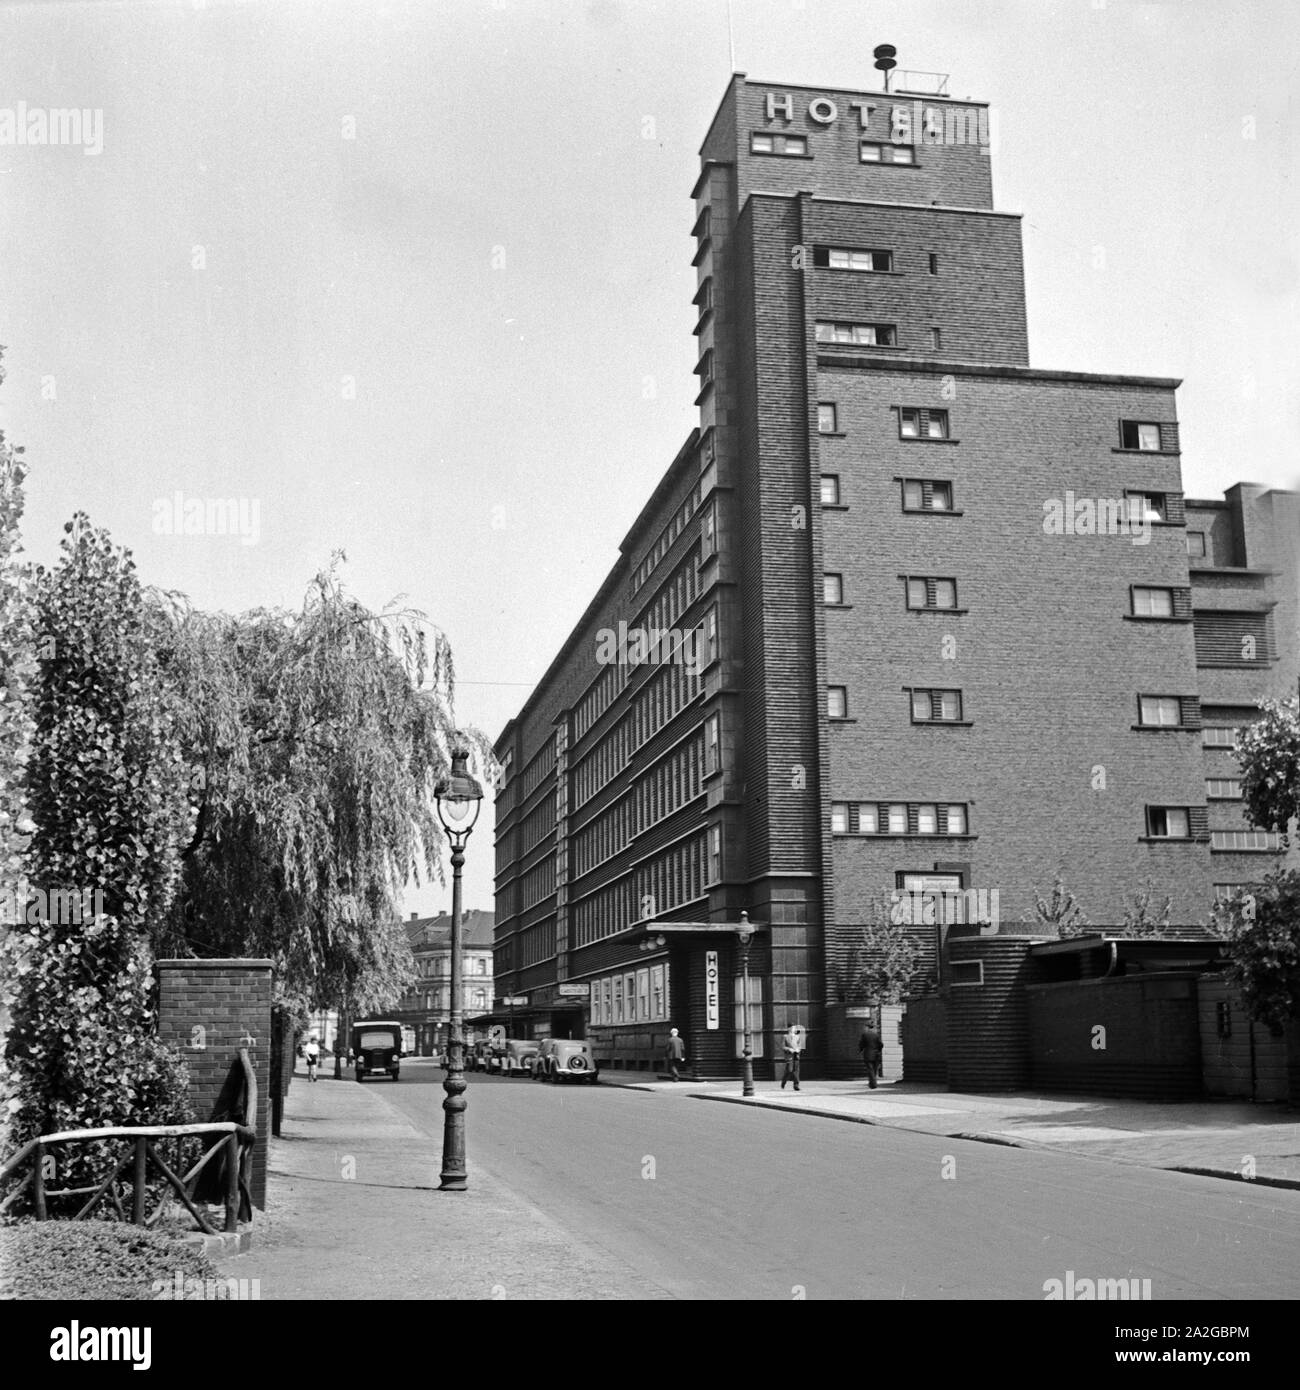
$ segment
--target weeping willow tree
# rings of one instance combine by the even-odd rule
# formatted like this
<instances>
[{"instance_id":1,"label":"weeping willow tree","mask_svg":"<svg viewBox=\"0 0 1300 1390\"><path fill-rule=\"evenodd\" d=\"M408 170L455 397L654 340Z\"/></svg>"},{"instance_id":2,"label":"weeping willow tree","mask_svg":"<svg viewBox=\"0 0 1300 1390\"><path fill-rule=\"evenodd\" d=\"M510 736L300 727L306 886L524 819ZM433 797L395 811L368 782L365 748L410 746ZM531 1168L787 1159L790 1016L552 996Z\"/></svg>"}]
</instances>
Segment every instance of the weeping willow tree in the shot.
<instances>
[{"instance_id":1,"label":"weeping willow tree","mask_svg":"<svg viewBox=\"0 0 1300 1390\"><path fill-rule=\"evenodd\" d=\"M413 982L413 961L400 916L400 897L407 883L441 878L441 832L432 798L457 738L467 743L479 769L490 769L491 751L482 735L454 724L454 666L447 640L416 610L392 607L376 614L347 593L340 582L339 557L311 583L301 611L259 610L237 616L199 612L175 595L154 595L155 640L161 664L181 696L180 732L195 815L193 836L182 852L182 884L173 909L156 931L156 949L173 955L267 956L275 962L279 997L298 1014L345 1000L361 1011L378 1008Z\"/></svg>"}]
</instances>

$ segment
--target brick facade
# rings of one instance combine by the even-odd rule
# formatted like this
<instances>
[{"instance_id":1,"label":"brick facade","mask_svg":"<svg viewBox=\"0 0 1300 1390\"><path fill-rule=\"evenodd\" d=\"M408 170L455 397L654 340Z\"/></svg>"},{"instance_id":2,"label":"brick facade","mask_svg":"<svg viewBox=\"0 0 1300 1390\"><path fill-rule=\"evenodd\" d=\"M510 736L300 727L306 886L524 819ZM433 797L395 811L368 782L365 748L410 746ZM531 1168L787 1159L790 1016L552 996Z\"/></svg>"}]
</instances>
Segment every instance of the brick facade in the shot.
<instances>
[{"instance_id":1,"label":"brick facade","mask_svg":"<svg viewBox=\"0 0 1300 1390\"><path fill-rule=\"evenodd\" d=\"M251 1194L255 1207L266 1207L267 1143L270 1132L272 961L260 959L166 959L155 962L159 994L159 1034L163 1042L177 1049L187 1061L197 1122L207 1121L240 1048L247 1048L257 1081L257 1141L254 1153Z\"/></svg>"}]
</instances>

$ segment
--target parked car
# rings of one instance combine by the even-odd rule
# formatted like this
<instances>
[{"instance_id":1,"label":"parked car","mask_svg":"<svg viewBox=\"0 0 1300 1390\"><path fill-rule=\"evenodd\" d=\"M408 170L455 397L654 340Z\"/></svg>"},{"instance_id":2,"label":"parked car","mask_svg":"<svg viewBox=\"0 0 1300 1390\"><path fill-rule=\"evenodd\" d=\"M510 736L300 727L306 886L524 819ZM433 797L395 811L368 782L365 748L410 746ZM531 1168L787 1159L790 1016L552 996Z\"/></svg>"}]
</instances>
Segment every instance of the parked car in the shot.
<instances>
[{"instance_id":1,"label":"parked car","mask_svg":"<svg viewBox=\"0 0 1300 1390\"><path fill-rule=\"evenodd\" d=\"M594 1085L598 1082L598 1067L591 1049L590 1043L585 1040L552 1038L542 1041L534 1066L533 1078L555 1082L564 1081L585 1082Z\"/></svg>"},{"instance_id":2,"label":"parked car","mask_svg":"<svg viewBox=\"0 0 1300 1390\"><path fill-rule=\"evenodd\" d=\"M498 1049L490 1062L490 1068L508 1076L527 1075L532 1073L539 1046L536 1041L519 1039L508 1039L502 1049Z\"/></svg>"},{"instance_id":3,"label":"parked car","mask_svg":"<svg viewBox=\"0 0 1300 1390\"><path fill-rule=\"evenodd\" d=\"M354 1058L356 1080L361 1083L370 1074L387 1074L394 1081L399 1080L402 1051L402 1026L399 1022L367 1020L353 1024L351 1031L351 1048Z\"/></svg>"}]
</instances>

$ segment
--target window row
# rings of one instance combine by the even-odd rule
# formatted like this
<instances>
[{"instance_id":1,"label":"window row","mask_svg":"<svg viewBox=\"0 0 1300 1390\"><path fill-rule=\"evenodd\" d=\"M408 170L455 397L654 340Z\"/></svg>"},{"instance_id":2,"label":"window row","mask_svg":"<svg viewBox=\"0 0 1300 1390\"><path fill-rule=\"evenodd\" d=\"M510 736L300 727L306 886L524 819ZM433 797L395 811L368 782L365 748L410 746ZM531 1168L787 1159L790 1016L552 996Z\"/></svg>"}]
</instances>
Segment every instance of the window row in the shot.
<instances>
[{"instance_id":1,"label":"window row","mask_svg":"<svg viewBox=\"0 0 1300 1390\"><path fill-rule=\"evenodd\" d=\"M1279 833L1255 831L1216 831L1211 832L1211 848L1215 850L1245 852L1265 852L1276 853L1282 850L1282 838Z\"/></svg>"},{"instance_id":2,"label":"window row","mask_svg":"<svg viewBox=\"0 0 1300 1390\"><path fill-rule=\"evenodd\" d=\"M815 322L815 340L821 343L897 347L897 325L886 323L865 323L820 321Z\"/></svg>"},{"instance_id":3,"label":"window row","mask_svg":"<svg viewBox=\"0 0 1300 1390\"><path fill-rule=\"evenodd\" d=\"M636 790L636 804L638 833L668 816L701 794L706 731L701 730L667 757L638 782Z\"/></svg>"},{"instance_id":4,"label":"window row","mask_svg":"<svg viewBox=\"0 0 1300 1390\"><path fill-rule=\"evenodd\" d=\"M635 876L639 919L652 918L675 909L702 896L707 883L714 880L715 875L710 872L708 834L702 832L691 839L674 846L648 863L638 867Z\"/></svg>"},{"instance_id":5,"label":"window row","mask_svg":"<svg viewBox=\"0 0 1300 1390\"><path fill-rule=\"evenodd\" d=\"M522 968L540 963L553 958L556 953L556 931L554 917L525 929L517 934L515 938L517 945L516 952L518 964L514 968Z\"/></svg>"},{"instance_id":6,"label":"window row","mask_svg":"<svg viewBox=\"0 0 1300 1390\"><path fill-rule=\"evenodd\" d=\"M527 909L553 895L556 889L556 871L555 856L551 854L523 876L521 887L523 908Z\"/></svg>"},{"instance_id":7,"label":"window row","mask_svg":"<svg viewBox=\"0 0 1300 1390\"><path fill-rule=\"evenodd\" d=\"M1190 617L1190 590L1185 588L1141 586L1130 586L1131 600L1130 616L1142 619L1184 621ZM961 611L958 606L957 580L950 577L918 576L900 576L904 584L906 607L910 610L936 610ZM823 602L829 606L847 606L847 599L843 573L826 570L823 575Z\"/></svg>"},{"instance_id":8,"label":"window row","mask_svg":"<svg viewBox=\"0 0 1300 1390\"><path fill-rule=\"evenodd\" d=\"M665 1021L669 1018L670 1007L667 965L663 963L593 980L590 987L590 1021L592 1025L605 1025Z\"/></svg>"},{"instance_id":9,"label":"window row","mask_svg":"<svg viewBox=\"0 0 1300 1390\"><path fill-rule=\"evenodd\" d=\"M630 718L632 748L640 747L696 698L700 690L700 671L717 657L717 616L714 608L706 619L698 648L698 669L687 663L668 665L654 675L635 697Z\"/></svg>"},{"instance_id":10,"label":"window row","mask_svg":"<svg viewBox=\"0 0 1300 1390\"><path fill-rule=\"evenodd\" d=\"M700 505L701 497L699 485L696 484L671 517L647 553L634 569L632 579L632 592L639 590L684 529Z\"/></svg>"},{"instance_id":11,"label":"window row","mask_svg":"<svg viewBox=\"0 0 1300 1390\"><path fill-rule=\"evenodd\" d=\"M806 136L801 135L760 132L752 132L750 147L751 153L792 157L808 157L808 141Z\"/></svg>"},{"instance_id":12,"label":"window row","mask_svg":"<svg viewBox=\"0 0 1300 1390\"><path fill-rule=\"evenodd\" d=\"M665 629L676 626L678 620L699 595L699 567L695 556L691 555L678 568L650 604L638 617L636 626L644 630ZM712 503L705 513L712 516Z\"/></svg>"},{"instance_id":13,"label":"window row","mask_svg":"<svg viewBox=\"0 0 1300 1390\"><path fill-rule=\"evenodd\" d=\"M806 158L811 158L808 137L801 134L785 134L767 131L753 131L750 137L750 150L751 154ZM859 143L859 162L866 164L888 164L917 166L915 146L862 139Z\"/></svg>"},{"instance_id":14,"label":"window row","mask_svg":"<svg viewBox=\"0 0 1300 1390\"><path fill-rule=\"evenodd\" d=\"M583 875L596 866L624 850L635 832L634 809L631 798L626 796L572 836L573 874L575 878Z\"/></svg>"},{"instance_id":15,"label":"window row","mask_svg":"<svg viewBox=\"0 0 1300 1390\"><path fill-rule=\"evenodd\" d=\"M526 854L556 828L556 800L554 795L545 797L526 817L520 827L520 854Z\"/></svg>"},{"instance_id":16,"label":"window row","mask_svg":"<svg viewBox=\"0 0 1300 1390\"><path fill-rule=\"evenodd\" d=\"M896 836L937 835L965 836L969 834L966 804L832 802L831 807L831 830L833 834Z\"/></svg>"},{"instance_id":17,"label":"window row","mask_svg":"<svg viewBox=\"0 0 1300 1390\"><path fill-rule=\"evenodd\" d=\"M521 800L526 800L554 770L556 762L556 746L553 738L549 738L525 768L521 780Z\"/></svg>"},{"instance_id":18,"label":"window row","mask_svg":"<svg viewBox=\"0 0 1300 1390\"><path fill-rule=\"evenodd\" d=\"M600 741L574 768L572 776L573 810L577 810L622 772L628 762L630 735L627 721L621 721L603 737Z\"/></svg>"}]
</instances>

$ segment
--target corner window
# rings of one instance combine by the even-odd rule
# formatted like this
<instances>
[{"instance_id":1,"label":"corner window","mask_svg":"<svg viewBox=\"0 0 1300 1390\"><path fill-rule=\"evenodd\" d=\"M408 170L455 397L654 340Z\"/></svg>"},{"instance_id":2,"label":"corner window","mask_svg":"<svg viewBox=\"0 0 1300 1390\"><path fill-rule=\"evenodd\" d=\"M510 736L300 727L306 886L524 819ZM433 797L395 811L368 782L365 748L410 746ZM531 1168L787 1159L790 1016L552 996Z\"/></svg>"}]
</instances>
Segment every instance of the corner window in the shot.
<instances>
[{"instance_id":1,"label":"corner window","mask_svg":"<svg viewBox=\"0 0 1300 1390\"><path fill-rule=\"evenodd\" d=\"M839 475L827 474L822 474L820 480L820 501L823 506L835 506L840 505L841 497Z\"/></svg>"},{"instance_id":2,"label":"corner window","mask_svg":"<svg viewBox=\"0 0 1300 1390\"><path fill-rule=\"evenodd\" d=\"M1139 723L1146 726L1169 727L1178 726L1181 722L1181 702L1178 697L1162 696L1140 696L1139 701Z\"/></svg>"},{"instance_id":3,"label":"corner window","mask_svg":"<svg viewBox=\"0 0 1300 1390\"><path fill-rule=\"evenodd\" d=\"M836 404L823 402L818 404L817 411L818 432L822 434L834 434L838 432L837 413Z\"/></svg>"},{"instance_id":4,"label":"corner window","mask_svg":"<svg viewBox=\"0 0 1300 1390\"><path fill-rule=\"evenodd\" d=\"M912 165L916 164L914 147L909 145L896 145L862 140L860 144L860 163L886 163Z\"/></svg>"},{"instance_id":5,"label":"corner window","mask_svg":"<svg viewBox=\"0 0 1300 1390\"><path fill-rule=\"evenodd\" d=\"M1173 590L1169 588L1157 588L1134 586L1132 590L1132 609L1134 617L1169 618L1174 614Z\"/></svg>"},{"instance_id":6,"label":"corner window","mask_svg":"<svg viewBox=\"0 0 1300 1390\"><path fill-rule=\"evenodd\" d=\"M1120 420L1121 447L1127 449L1157 452L1161 450L1161 431L1159 423L1131 420Z\"/></svg>"},{"instance_id":7,"label":"corner window","mask_svg":"<svg viewBox=\"0 0 1300 1390\"><path fill-rule=\"evenodd\" d=\"M823 575L824 589L824 603L830 605L838 605L843 603L843 579L841 574L828 572Z\"/></svg>"},{"instance_id":8,"label":"corner window","mask_svg":"<svg viewBox=\"0 0 1300 1390\"><path fill-rule=\"evenodd\" d=\"M899 431L900 439L949 439L949 420L947 411L918 408L899 407L898 411Z\"/></svg>"},{"instance_id":9,"label":"corner window","mask_svg":"<svg viewBox=\"0 0 1300 1390\"><path fill-rule=\"evenodd\" d=\"M917 479L903 479L903 510L908 511L935 511L944 512L953 510L953 487L950 481L936 481Z\"/></svg>"},{"instance_id":10,"label":"corner window","mask_svg":"<svg viewBox=\"0 0 1300 1390\"><path fill-rule=\"evenodd\" d=\"M1153 806L1147 808L1147 833L1152 838L1189 839L1190 835L1188 809L1183 807L1161 807Z\"/></svg>"}]
</instances>

